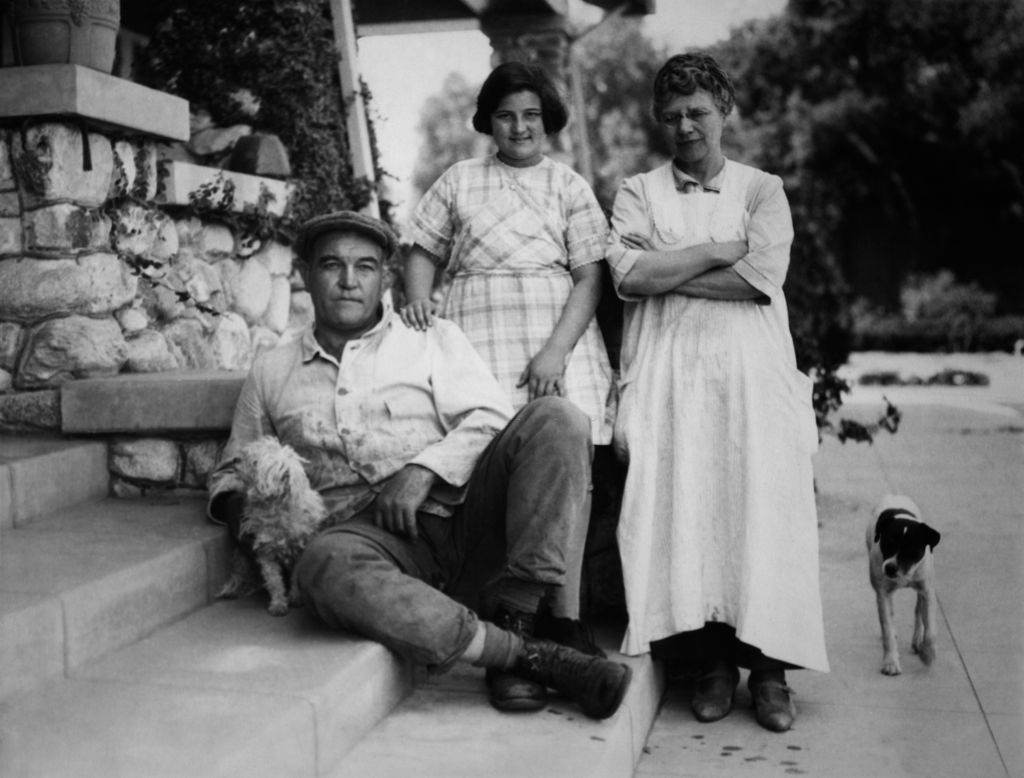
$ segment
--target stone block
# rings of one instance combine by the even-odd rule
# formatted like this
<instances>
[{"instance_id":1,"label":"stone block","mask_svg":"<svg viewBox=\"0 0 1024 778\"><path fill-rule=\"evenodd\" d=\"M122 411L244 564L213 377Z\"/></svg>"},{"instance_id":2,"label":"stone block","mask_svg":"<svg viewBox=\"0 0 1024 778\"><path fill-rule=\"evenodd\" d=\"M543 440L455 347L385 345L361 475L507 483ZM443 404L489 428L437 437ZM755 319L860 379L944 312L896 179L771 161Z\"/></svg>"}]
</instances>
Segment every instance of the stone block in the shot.
<instances>
[{"instance_id":1,"label":"stone block","mask_svg":"<svg viewBox=\"0 0 1024 778\"><path fill-rule=\"evenodd\" d=\"M133 776L204 776L208 778L228 778L232 776L318 776L314 713L307 701L297 697L240 692L231 693L199 687L168 687L142 682L69 680L40 688L37 693L19 695L0 708L0 728L5 734L5 748L0 753L0 774L7 776L108 776L114 778Z\"/></svg>"},{"instance_id":2,"label":"stone block","mask_svg":"<svg viewBox=\"0 0 1024 778\"><path fill-rule=\"evenodd\" d=\"M99 442L64 441L59 439L34 437L4 440L0 446L0 459L7 459L10 472L13 522L17 526L24 526L39 518L49 518L71 506L97 500L106 496L108 480L106 446Z\"/></svg>"},{"instance_id":3,"label":"stone block","mask_svg":"<svg viewBox=\"0 0 1024 778\"><path fill-rule=\"evenodd\" d=\"M0 664L5 670L0 676L0 698L28 688L41 680L62 674L64 669L62 608L58 598L9 593L5 592L0 607Z\"/></svg>"},{"instance_id":4,"label":"stone block","mask_svg":"<svg viewBox=\"0 0 1024 778\"><path fill-rule=\"evenodd\" d=\"M196 247L201 256L209 262L217 262L234 254L235 248L234 236L229 228L221 223L209 222L204 224L196 237Z\"/></svg>"},{"instance_id":5,"label":"stone block","mask_svg":"<svg viewBox=\"0 0 1024 778\"><path fill-rule=\"evenodd\" d=\"M290 299L289 330L302 329L312 324L314 320L314 312L311 297L308 292L303 291L293 292Z\"/></svg>"},{"instance_id":6,"label":"stone block","mask_svg":"<svg viewBox=\"0 0 1024 778\"><path fill-rule=\"evenodd\" d=\"M13 322L0 322L0 367L10 371L14 369L20 349L23 330L21 326Z\"/></svg>"},{"instance_id":7,"label":"stone block","mask_svg":"<svg viewBox=\"0 0 1024 778\"><path fill-rule=\"evenodd\" d=\"M98 252L73 259L0 259L0 309L8 319L24 322L35 321L48 316L63 314L97 315L111 312L130 302L134 296L137 288L137 279L115 254Z\"/></svg>"},{"instance_id":8,"label":"stone block","mask_svg":"<svg viewBox=\"0 0 1024 778\"><path fill-rule=\"evenodd\" d=\"M15 392L0 395L0 431L21 433L59 430L61 426L61 394L55 390L44 390L42 391Z\"/></svg>"},{"instance_id":9,"label":"stone block","mask_svg":"<svg viewBox=\"0 0 1024 778\"><path fill-rule=\"evenodd\" d=\"M170 440L155 438L133 438L113 442L110 449L110 471L116 475L129 479L156 482L177 482L181 468L181 459L178 444Z\"/></svg>"},{"instance_id":10,"label":"stone block","mask_svg":"<svg viewBox=\"0 0 1024 778\"><path fill-rule=\"evenodd\" d=\"M129 195L139 200L151 200L155 197L158 179L157 165L159 160L156 145L152 143L133 143L121 139L113 144L115 169L111 184L110 197L114 198Z\"/></svg>"},{"instance_id":11,"label":"stone block","mask_svg":"<svg viewBox=\"0 0 1024 778\"><path fill-rule=\"evenodd\" d=\"M112 129L128 130L159 138L183 141L189 139L188 102L184 99L85 67L68 64L52 64L0 69L0 117L81 116Z\"/></svg>"},{"instance_id":12,"label":"stone block","mask_svg":"<svg viewBox=\"0 0 1024 778\"><path fill-rule=\"evenodd\" d=\"M20 199L16 191L9 191L7 192L0 192L0 217L4 217L19 216L21 211L20 206Z\"/></svg>"},{"instance_id":13,"label":"stone block","mask_svg":"<svg viewBox=\"0 0 1024 778\"><path fill-rule=\"evenodd\" d=\"M202 489L206 488L207 480L211 472L215 469L225 442L223 439L184 443L185 465L183 486Z\"/></svg>"},{"instance_id":14,"label":"stone block","mask_svg":"<svg viewBox=\"0 0 1024 778\"><path fill-rule=\"evenodd\" d=\"M268 328L279 334L283 333L287 328L289 321L291 298L290 284L287 278L283 276L272 277L271 295L266 311L261 322Z\"/></svg>"},{"instance_id":15,"label":"stone block","mask_svg":"<svg viewBox=\"0 0 1024 778\"><path fill-rule=\"evenodd\" d=\"M115 315L118 322L121 327L123 332L128 335L140 332L144 330L149 326L150 320L144 309L140 306L138 307L134 306L129 308L119 310Z\"/></svg>"},{"instance_id":16,"label":"stone block","mask_svg":"<svg viewBox=\"0 0 1024 778\"><path fill-rule=\"evenodd\" d=\"M248 260L243 263L239 273L231 282L229 298L232 308L251 324L256 324L260 322L269 305L272 291L272 277L264 265L256 261Z\"/></svg>"},{"instance_id":17,"label":"stone block","mask_svg":"<svg viewBox=\"0 0 1024 778\"><path fill-rule=\"evenodd\" d=\"M13 386L13 373L0 367L0 393L9 391Z\"/></svg>"},{"instance_id":18,"label":"stone block","mask_svg":"<svg viewBox=\"0 0 1024 778\"><path fill-rule=\"evenodd\" d=\"M243 319L239 315L228 312L219 316L217 326L211 337L211 341L215 367L224 370L246 370L251 364L251 341L248 327Z\"/></svg>"},{"instance_id":19,"label":"stone block","mask_svg":"<svg viewBox=\"0 0 1024 778\"><path fill-rule=\"evenodd\" d=\"M255 133L238 139L235 143L227 166L230 170L259 176L285 179L291 175L291 168L288 153L278 135L263 133Z\"/></svg>"},{"instance_id":20,"label":"stone block","mask_svg":"<svg viewBox=\"0 0 1024 778\"><path fill-rule=\"evenodd\" d=\"M240 139L251 134L252 130L251 126L243 124L238 124L227 127L220 127L212 126L201 129L193 133L188 144L191 152L200 157L205 157L223 154L231 150Z\"/></svg>"},{"instance_id":21,"label":"stone block","mask_svg":"<svg viewBox=\"0 0 1024 778\"><path fill-rule=\"evenodd\" d=\"M234 185L234 196L230 211L241 213L247 205L257 206L265 190L272 197L265 207L269 213L278 216L283 215L295 188L292 184L271 178L240 173L178 161L170 161L166 166L163 191L159 201L171 205L189 205L189 194L199 191L200 187L217 185L218 180L231 181Z\"/></svg>"},{"instance_id":22,"label":"stone block","mask_svg":"<svg viewBox=\"0 0 1024 778\"><path fill-rule=\"evenodd\" d=\"M64 385L60 394L63 432L89 434L119 432L124 433L165 433L202 430L229 431L244 376L242 372L207 371L178 371L171 373L124 375L110 378L76 381ZM0 398L0 415L4 409Z\"/></svg>"},{"instance_id":23,"label":"stone block","mask_svg":"<svg viewBox=\"0 0 1024 778\"><path fill-rule=\"evenodd\" d=\"M110 141L101 134L87 132L90 169L85 169L85 157L82 131L77 127L62 123L43 123L29 126L24 135L16 135L13 150L19 188L26 209L56 201L71 201L86 207L97 207L106 201L113 173L113 151Z\"/></svg>"},{"instance_id":24,"label":"stone block","mask_svg":"<svg viewBox=\"0 0 1024 778\"><path fill-rule=\"evenodd\" d=\"M113 234L114 246L119 253L135 256L146 256L152 250L158 234L161 215L159 211L136 204L130 204L120 208L114 213Z\"/></svg>"},{"instance_id":25,"label":"stone block","mask_svg":"<svg viewBox=\"0 0 1024 778\"><path fill-rule=\"evenodd\" d=\"M180 246L178 234L173 221L165 215L159 214L156 220L156 231L154 239L149 248L143 255L147 259L161 264L165 264L178 254Z\"/></svg>"},{"instance_id":26,"label":"stone block","mask_svg":"<svg viewBox=\"0 0 1024 778\"><path fill-rule=\"evenodd\" d=\"M177 370L180 366L172 353L163 335L155 330L147 329L140 332L134 337L127 339L127 353L126 370L135 373L145 373Z\"/></svg>"},{"instance_id":27,"label":"stone block","mask_svg":"<svg viewBox=\"0 0 1024 778\"><path fill-rule=\"evenodd\" d=\"M280 243L276 241L268 241L253 255L253 259L260 262L265 266L272 276L290 276L293 270L294 254L292 247Z\"/></svg>"},{"instance_id":28,"label":"stone block","mask_svg":"<svg viewBox=\"0 0 1024 778\"><path fill-rule=\"evenodd\" d=\"M0 191L5 192L16 188L16 183L14 179L12 165L11 167L10 138L8 133L4 131L0 131Z\"/></svg>"},{"instance_id":29,"label":"stone block","mask_svg":"<svg viewBox=\"0 0 1024 778\"><path fill-rule=\"evenodd\" d=\"M38 208L24 212L22 219L26 252L64 256L69 252L109 250L111 221L96 210L83 208L70 203L61 203L55 205Z\"/></svg>"},{"instance_id":30,"label":"stone block","mask_svg":"<svg viewBox=\"0 0 1024 778\"><path fill-rule=\"evenodd\" d=\"M178 318L170 323L163 329L163 333L170 346L172 352L180 365L185 368L195 370L207 370L216 368L216 361L212 346L201 322L195 319Z\"/></svg>"},{"instance_id":31,"label":"stone block","mask_svg":"<svg viewBox=\"0 0 1024 778\"><path fill-rule=\"evenodd\" d=\"M127 347L120 328L113 318L96 319L82 316L71 316L63 318L48 320L36 326L30 331L23 349L16 373L15 385L20 389L28 389L52 387L73 379L117 374L127 358Z\"/></svg>"},{"instance_id":32,"label":"stone block","mask_svg":"<svg viewBox=\"0 0 1024 778\"><path fill-rule=\"evenodd\" d=\"M16 215L12 217L0 217L0 256L21 254L23 247L23 233L21 221Z\"/></svg>"}]
</instances>

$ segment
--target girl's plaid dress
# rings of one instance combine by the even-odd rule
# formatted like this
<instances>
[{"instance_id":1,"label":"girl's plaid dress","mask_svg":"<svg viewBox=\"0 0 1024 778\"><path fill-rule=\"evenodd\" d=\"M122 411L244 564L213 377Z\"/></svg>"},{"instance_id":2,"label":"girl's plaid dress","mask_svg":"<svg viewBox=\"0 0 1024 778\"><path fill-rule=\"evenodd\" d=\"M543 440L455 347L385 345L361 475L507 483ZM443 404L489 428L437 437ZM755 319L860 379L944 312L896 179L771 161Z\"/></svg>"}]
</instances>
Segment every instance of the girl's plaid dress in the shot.
<instances>
[{"instance_id":1,"label":"girl's plaid dress","mask_svg":"<svg viewBox=\"0 0 1024 778\"><path fill-rule=\"evenodd\" d=\"M439 315L458 323L493 372L518 411L528 400L527 388L514 386L529 361L546 343L560 317L573 285L570 270L603 260L608 229L606 220L588 184L568 166L545 157L536 165L524 168L510 167L493 156L459 162L448 169L421 199L412 217L412 240L438 259L449 281ZM611 440L611 369L596 319L592 319L567 360L564 382L566 396L590 417L594 443L605 444Z\"/></svg>"}]
</instances>

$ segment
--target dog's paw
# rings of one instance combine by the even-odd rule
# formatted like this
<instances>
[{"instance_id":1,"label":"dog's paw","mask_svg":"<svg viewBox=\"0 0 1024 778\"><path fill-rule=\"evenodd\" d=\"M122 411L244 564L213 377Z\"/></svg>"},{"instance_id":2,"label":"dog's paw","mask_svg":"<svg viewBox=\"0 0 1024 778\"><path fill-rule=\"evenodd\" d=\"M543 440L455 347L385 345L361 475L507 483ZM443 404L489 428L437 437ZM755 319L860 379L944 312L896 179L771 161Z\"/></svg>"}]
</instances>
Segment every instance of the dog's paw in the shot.
<instances>
[{"instance_id":1,"label":"dog's paw","mask_svg":"<svg viewBox=\"0 0 1024 778\"><path fill-rule=\"evenodd\" d=\"M886 657L883 661L881 672L886 675L893 676L901 674L902 670L898 658L894 657Z\"/></svg>"},{"instance_id":2,"label":"dog's paw","mask_svg":"<svg viewBox=\"0 0 1024 778\"><path fill-rule=\"evenodd\" d=\"M289 611L289 607L286 601L272 601L268 607L269 614L273 616L285 616Z\"/></svg>"},{"instance_id":3,"label":"dog's paw","mask_svg":"<svg viewBox=\"0 0 1024 778\"><path fill-rule=\"evenodd\" d=\"M934 644L932 641L924 640L920 644L912 646L913 650L919 657L924 664L930 665L934 662L936 655Z\"/></svg>"}]
</instances>

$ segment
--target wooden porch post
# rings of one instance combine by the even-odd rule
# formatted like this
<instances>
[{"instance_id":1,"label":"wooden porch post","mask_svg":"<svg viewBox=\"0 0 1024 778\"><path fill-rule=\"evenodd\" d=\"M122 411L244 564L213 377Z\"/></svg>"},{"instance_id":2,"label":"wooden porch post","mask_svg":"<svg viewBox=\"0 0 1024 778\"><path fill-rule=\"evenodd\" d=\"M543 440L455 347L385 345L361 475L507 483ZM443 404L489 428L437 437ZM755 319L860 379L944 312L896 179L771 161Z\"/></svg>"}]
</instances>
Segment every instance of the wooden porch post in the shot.
<instances>
[{"instance_id":1,"label":"wooden porch post","mask_svg":"<svg viewBox=\"0 0 1024 778\"><path fill-rule=\"evenodd\" d=\"M330 0L335 43L339 53L338 67L342 94L346 111L346 131L349 144L349 150L354 176L365 177L372 185L375 181L375 176L366 109L362 94L358 68L357 47L351 0ZM375 187L371 187L371 200L362 210L369 215L379 218L379 207Z\"/></svg>"}]
</instances>

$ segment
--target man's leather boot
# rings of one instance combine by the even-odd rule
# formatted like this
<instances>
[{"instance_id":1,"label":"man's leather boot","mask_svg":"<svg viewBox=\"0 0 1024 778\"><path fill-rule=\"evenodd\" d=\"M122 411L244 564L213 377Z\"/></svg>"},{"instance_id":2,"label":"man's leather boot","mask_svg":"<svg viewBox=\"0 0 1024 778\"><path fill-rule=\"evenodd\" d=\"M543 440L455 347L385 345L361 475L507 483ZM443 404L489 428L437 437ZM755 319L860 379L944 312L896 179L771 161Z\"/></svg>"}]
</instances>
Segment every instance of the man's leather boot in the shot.
<instances>
[{"instance_id":1,"label":"man's leather boot","mask_svg":"<svg viewBox=\"0 0 1024 778\"><path fill-rule=\"evenodd\" d=\"M547 701L547 692L544 685L525 678L514 671L489 668L485 676L490 702L496 709L509 712L537 711L544 707ZM500 606L489 620L502 629L516 634L525 639L531 638L534 631L534 615Z\"/></svg>"},{"instance_id":2,"label":"man's leather boot","mask_svg":"<svg viewBox=\"0 0 1024 778\"><path fill-rule=\"evenodd\" d=\"M526 639L521 653L512 669L517 675L556 690L579 704L585 714L591 717L601 719L611 716L618 708L630 683L632 674L631 668L623 664L592 656L547 640Z\"/></svg>"}]
</instances>

